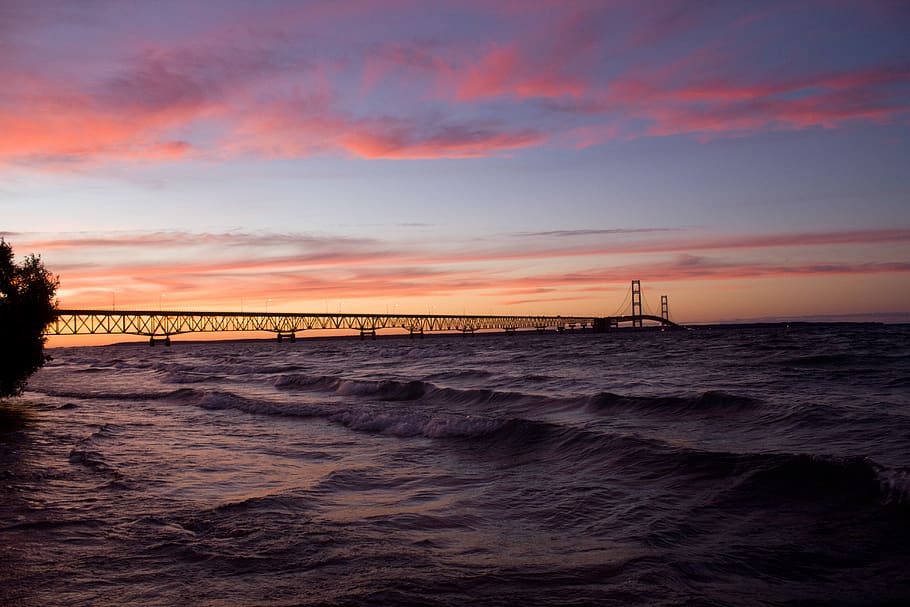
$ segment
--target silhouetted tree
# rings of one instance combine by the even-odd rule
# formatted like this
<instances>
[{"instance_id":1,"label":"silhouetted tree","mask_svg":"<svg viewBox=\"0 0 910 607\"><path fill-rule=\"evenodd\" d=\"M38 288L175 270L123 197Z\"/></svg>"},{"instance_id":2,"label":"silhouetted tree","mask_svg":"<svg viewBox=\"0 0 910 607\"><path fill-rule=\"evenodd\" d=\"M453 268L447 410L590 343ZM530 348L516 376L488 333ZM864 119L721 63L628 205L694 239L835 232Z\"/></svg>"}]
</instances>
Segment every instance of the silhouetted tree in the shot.
<instances>
[{"instance_id":1,"label":"silhouetted tree","mask_svg":"<svg viewBox=\"0 0 910 607\"><path fill-rule=\"evenodd\" d=\"M38 256L30 255L19 265L15 263L12 247L0 237L0 398L17 395L23 391L28 377L40 368L49 358L44 353L44 329L54 320L56 313L56 290L59 283L58 279L47 271Z\"/></svg>"}]
</instances>

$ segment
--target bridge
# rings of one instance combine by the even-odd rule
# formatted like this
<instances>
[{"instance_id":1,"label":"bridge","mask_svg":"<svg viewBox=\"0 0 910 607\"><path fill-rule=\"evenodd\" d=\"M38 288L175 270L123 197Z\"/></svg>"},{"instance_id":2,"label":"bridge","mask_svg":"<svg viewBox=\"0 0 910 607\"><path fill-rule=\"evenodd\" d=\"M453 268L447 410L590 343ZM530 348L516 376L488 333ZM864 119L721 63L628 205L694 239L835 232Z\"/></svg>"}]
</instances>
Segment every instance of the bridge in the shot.
<instances>
[{"instance_id":1,"label":"bridge","mask_svg":"<svg viewBox=\"0 0 910 607\"><path fill-rule=\"evenodd\" d=\"M368 314L340 313L203 312L170 310L148 311L125 311L90 309L58 309L56 318L46 331L49 335L83 335L114 334L147 336L151 345L160 342L170 345L170 336L189 333L234 332L270 332L276 335L278 341L296 339L297 333L309 330L347 330L359 332L361 338L368 336L375 338L377 330L390 329L404 330L411 336L434 332L458 332L469 334L479 331L553 330L558 331L585 329L602 332L630 323L634 327L643 327L643 321L652 321L662 327L679 328L678 324L670 320L666 296L662 296L661 316L642 313L640 281L633 281L631 314L597 317L593 316L505 315Z\"/></svg>"}]
</instances>

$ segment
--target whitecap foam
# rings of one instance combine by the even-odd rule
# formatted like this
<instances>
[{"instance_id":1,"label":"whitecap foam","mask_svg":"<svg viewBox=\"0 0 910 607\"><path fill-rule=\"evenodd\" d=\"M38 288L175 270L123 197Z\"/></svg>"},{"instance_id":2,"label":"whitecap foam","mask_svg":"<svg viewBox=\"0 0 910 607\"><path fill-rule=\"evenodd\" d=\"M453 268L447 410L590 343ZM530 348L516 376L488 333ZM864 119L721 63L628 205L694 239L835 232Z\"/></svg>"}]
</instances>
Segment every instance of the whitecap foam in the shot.
<instances>
[{"instance_id":1,"label":"whitecap foam","mask_svg":"<svg viewBox=\"0 0 910 607\"><path fill-rule=\"evenodd\" d=\"M876 475L882 490L883 502L904 506L910 505L910 470L903 470L891 469L883 467L876 469Z\"/></svg>"},{"instance_id":2,"label":"whitecap foam","mask_svg":"<svg viewBox=\"0 0 910 607\"><path fill-rule=\"evenodd\" d=\"M504 423L500 420L464 415L429 415L412 411L382 411L371 409L362 409L354 410L349 409L332 414L329 419L353 430L402 437L422 436L428 438L476 437L488 434L498 429Z\"/></svg>"}]
</instances>

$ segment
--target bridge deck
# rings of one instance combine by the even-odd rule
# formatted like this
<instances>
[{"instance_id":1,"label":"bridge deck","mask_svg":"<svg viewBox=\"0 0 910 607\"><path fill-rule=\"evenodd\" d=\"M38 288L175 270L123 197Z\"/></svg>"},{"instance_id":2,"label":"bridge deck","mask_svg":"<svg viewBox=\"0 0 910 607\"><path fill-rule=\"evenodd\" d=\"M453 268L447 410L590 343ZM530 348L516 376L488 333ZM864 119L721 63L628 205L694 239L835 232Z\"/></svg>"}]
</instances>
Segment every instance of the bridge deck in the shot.
<instances>
[{"instance_id":1,"label":"bridge deck","mask_svg":"<svg viewBox=\"0 0 910 607\"><path fill-rule=\"evenodd\" d=\"M155 337L198 332L244 332L263 331L275 333L280 336L291 336L304 330L352 330L372 334L381 329L402 329L411 333L458 331L467 333L485 330L553 329L558 330L617 326L621 323L647 320L673 327L680 326L671 321L652 315L610 317L533 315L529 316L458 315L282 313L167 311L133 311L62 309L57 311L57 318L48 328L47 333L53 335L123 334Z\"/></svg>"}]
</instances>

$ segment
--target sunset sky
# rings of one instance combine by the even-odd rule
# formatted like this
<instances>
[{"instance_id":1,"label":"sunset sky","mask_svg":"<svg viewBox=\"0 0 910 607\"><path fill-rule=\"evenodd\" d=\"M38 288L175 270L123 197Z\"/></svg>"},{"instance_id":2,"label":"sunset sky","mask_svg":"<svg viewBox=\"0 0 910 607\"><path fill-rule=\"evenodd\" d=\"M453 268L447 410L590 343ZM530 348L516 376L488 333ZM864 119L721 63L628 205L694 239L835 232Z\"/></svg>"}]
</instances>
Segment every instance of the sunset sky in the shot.
<instances>
[{"instance_id":1,"label":"sunset sky","mask_svg":"<svg viewBox=\"0 0 910 607\"><path fill-rule=\"evenodd\" d=\"M691 323L753 319L910 319L910 3L903 1L488 1L174 2L0 0L0 233L21 256L35 251L61 280L61 307L298 311L613 314L623 301L630 279L641 279L647 304L659 312L660 294L669 294L672 318Z\"/></svg>"}]
</instances>

